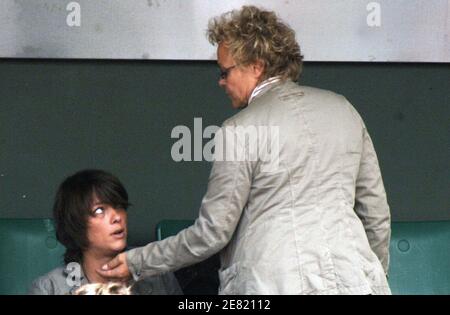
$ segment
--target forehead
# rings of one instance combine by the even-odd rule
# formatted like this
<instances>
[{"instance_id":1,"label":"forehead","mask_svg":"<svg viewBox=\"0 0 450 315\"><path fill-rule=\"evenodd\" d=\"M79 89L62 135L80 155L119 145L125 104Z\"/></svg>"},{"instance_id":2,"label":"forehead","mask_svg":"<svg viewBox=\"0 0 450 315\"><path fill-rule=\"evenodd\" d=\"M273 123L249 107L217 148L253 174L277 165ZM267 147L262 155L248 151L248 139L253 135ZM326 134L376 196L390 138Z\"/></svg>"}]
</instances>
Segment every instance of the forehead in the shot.
<instances>
[{"instance_id":1,"label":"forehead","mask_svg":"<svg viewBox=\"0 0 450 315\"><path fill-rule=\"evenodd\" d=\"M231 55L229 51L229 49L227 45L223 43L220 43L217 50L217 61L220 67L228 67L234 65L234 59Z\"/></svg>"},{"instance_id":2,"label":"forehead","mask_svg":"<svg viewBox=\"0 0 450 315\"><path fill-rule=\"evenodd\" d=\"M102 204L103 202L97 195L95 192L92 195L91 200L91 204L92 206Z\"/></svg>"},{"instance_id":3,"label":"forehead","mask_svg":"<svg viewBox=\"0 0 450 315\"><path fill-rule=\"evenodd\" d=\"M117 202L119 198L118 198L117 194L113 194L110 190L104 189L94 189L92 192L90 200L91 204L108 204L112 203Z\"/></svg>"},{"instance_id":4,"label":"forehead","mask_svg":"<svg viewBox=\"0 0 450 315\"><path fill-rule=\"evenodd\" d=\"M102 206L109 205L111 202L107 200L103 199L100 197L95 193L93 193L90 202L90 208L92 208L98 206Z\"/></svg>"}]
</instances>

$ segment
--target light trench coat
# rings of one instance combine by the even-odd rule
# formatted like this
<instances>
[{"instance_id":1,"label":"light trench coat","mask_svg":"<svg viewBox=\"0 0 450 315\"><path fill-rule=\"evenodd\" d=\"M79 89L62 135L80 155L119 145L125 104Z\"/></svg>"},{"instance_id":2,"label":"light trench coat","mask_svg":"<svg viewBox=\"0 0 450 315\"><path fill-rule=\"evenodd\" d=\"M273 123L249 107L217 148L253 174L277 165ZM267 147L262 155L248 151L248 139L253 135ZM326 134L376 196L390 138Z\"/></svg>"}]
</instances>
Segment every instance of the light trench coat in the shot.
<instances>
[{"instance_id":1,"label":"light trench coat","mask_svg":"<svg viewBox=\"0 0 450 315\"><path fill-rule=\"evenodd\" d=\"M204 260L217 252L221 251L220 294L391 294L386 278L389 262L390 212L376 154L371 139L359 114L344 97L328 91L298 85L289 80L268 85L239 113L225 121L221 129L225 135L235 131L237 126L265 126L278 127L276 150L279 154L272 159L252 158L218 161L213 163L207 190L194 225L169 238L127 252L127 262L134 278L144 273L150 275L173 270ZM248 150L252 142L248 136L246 141L237 141L233 148L237 151ZM258 137L259 145L273 144L274 137ZM243 139L238 134L234 139Z\"/></svg>"}]
</instances>

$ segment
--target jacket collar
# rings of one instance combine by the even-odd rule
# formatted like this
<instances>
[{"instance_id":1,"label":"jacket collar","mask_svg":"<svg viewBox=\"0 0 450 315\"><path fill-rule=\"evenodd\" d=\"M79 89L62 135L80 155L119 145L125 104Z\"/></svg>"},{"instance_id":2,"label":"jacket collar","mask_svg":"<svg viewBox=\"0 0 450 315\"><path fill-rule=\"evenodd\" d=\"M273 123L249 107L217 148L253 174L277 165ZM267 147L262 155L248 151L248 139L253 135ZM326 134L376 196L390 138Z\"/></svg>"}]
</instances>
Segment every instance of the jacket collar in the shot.
<instances>
[{"instance_id":1,"label":"jacket collar","mask_svg":"<svg viewBox=\"0 0 450 315\"><path fill-rule=\"evenodd\" d=\"M272 87L281 83L281 77L279 76L275 76L267 79L258 84L253 90L248 102L249 106L253 100L258 97L262 95L266 92Z\"/></svg>"}]
</instances>

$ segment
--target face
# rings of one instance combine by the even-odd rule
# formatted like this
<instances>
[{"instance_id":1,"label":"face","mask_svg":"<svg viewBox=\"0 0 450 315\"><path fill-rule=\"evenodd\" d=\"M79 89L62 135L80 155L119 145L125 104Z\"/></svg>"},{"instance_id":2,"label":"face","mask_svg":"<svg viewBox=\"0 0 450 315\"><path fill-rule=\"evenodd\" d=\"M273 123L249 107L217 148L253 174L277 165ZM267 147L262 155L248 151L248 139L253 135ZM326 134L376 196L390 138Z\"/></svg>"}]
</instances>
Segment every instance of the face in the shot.
<instances>
[{"instance_id":1,"label":"face","mask_svg":"<svg viewBox=\"0 0 450 315\"><path fill-rule=\"evenodd\" d=\"M91 208L91 215L88 219L87 230L87 236L89 243L88 249L86 250L92 251L99 255L108 256L116 255L126 248L127 240L127 214L124 208L114 208L113 206L99 202L98 200L94 199L94 203Z\"/></svg>"},{"instance_id":2,"label":"face","mask_svg":"<svg viewBox=\"0 0 450 315\"><path fill-rule=\"evenodd\" d=\"M262 74L262 67L258 64L253 64L246 66L238 65L232 57L226 44L221 42L218 47L217 54L218 64L222 71L230 68L225 78L220 78L219 85L224 89L231 100L233 108L237 109L246 106L253 90L257 85Z\"/></svg>"}]
</instances>

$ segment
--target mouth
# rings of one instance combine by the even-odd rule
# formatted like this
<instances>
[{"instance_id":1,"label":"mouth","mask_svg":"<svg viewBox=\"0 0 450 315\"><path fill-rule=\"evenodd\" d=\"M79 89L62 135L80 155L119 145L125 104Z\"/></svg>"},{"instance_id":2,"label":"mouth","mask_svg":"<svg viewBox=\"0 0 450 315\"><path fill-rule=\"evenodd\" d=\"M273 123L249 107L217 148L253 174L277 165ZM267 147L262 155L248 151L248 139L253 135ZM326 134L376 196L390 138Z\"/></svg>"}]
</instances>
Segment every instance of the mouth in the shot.
<instances>
[{"instance_id":1,"label":"mouth","mask_svg":"<svg viewBox=\"0 0 450 315\"><path fill-rule=\"evenodd\" d=\"M123 228L115 230L115 231L110 235L114 237L115 238L120 239L125 237L125 229Z\"/></svg>"}]
</instances>

